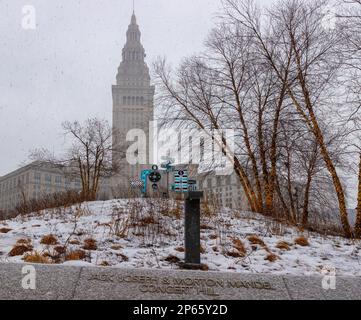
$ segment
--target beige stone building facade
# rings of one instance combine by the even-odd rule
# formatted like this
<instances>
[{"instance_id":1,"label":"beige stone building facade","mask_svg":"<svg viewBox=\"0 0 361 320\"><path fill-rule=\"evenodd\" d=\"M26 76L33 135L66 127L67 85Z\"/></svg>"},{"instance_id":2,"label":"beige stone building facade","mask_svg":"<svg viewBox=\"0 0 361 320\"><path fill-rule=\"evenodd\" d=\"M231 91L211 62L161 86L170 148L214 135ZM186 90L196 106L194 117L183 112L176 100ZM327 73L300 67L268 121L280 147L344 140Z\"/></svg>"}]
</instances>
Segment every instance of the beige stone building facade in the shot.
<instances>
[{"instance_id":1,"label":"beige stone building facade","mask_svg":"<svg viewBox=\"0 0 361 320\"><path fill-rule=\"evenodd\" d=\"M33 162L0 178L0 211L5 212L11 211L18 205L24 202L24 198L26 201L39 199L44 196L69 191L81 191L81 183L80 178L70 178L65 175L63 171L55 167L48 163L40 162Z\"/></svg>"},{"instance_id":2,"label":"beige stone building facade","mask_svg":"<svg viewBox=\"0 0 361 320\"><path fill-rule=\"evenodd\" d=\"M198 178L200 182L200 187L204 192L205 198L208 202L216 204L223 207L227 207L233 209L240 209L247 210L247 203L243 189L241 185L238 177L234 171L231 175L219 176L215 175L213 172L199 174Z\"/></svg>"}]
</instances>

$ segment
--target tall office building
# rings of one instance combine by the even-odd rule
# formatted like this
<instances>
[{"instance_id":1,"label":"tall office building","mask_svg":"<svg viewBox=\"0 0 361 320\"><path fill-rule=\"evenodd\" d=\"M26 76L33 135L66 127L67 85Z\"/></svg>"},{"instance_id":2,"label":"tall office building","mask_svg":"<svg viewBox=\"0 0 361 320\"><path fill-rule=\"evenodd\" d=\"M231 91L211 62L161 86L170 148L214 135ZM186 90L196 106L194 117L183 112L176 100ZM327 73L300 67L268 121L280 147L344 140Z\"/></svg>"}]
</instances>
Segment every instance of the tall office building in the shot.
<instances>
[{"instance_id":1,"label":"tall office building","mask_svg":"<svg viewBox=\"0 0 361 320\"><path fill-rule=\"evenodd\" d=\"M116 85L112 86L113 100L113 164L120 170L113 178L113 187L125 187L129 186L129 181L133 179L139 179L141 171L145 166L140 165L129 164L126 158L126 152L128 148L132 143L125 140L128 132L133 129L140 129L144 130L147 140L147 155L149 152L149 122L153 120L154 98L155 88L150 83L150 78L149 69L145 61L146 54L143 46L141 42L141 34L134 12L126 35L126 43L122 52L122 60L118 69L118 73L116 79Z\"/></svg>"}]
</instances>

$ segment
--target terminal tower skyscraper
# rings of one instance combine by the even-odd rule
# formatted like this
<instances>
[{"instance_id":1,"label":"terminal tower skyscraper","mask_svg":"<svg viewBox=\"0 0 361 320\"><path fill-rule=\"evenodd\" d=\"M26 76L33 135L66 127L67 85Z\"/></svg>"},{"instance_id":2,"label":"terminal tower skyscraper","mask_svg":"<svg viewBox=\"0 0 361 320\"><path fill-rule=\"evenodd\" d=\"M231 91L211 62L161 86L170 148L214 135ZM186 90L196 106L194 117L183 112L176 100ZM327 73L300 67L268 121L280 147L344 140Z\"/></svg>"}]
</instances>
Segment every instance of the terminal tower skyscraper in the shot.
<instances>
[{"instance_id":1,"label":"terminal tower skyscraper","mask_svg":"<svg viewBox=\"0 0 361 320\"><path fill-rule=\"evenodd\" d=\"M120 189L130 187L130 180L140 179L141 170L150 165L130 164L126 159L126 153L130 145L135 142L126 142L127 133L131 130L136 129L141 129L145 132L147 141L147 154L149 154L149 122L153 121L154 113L154 101L155 87L151 85L149 69L145 61L145 50L141 42L141 34L134 11L126 35L126 43L122 51L122 60L120 64L116 78L116 85L112 86L113 104L113 163L119 172L114 175L112 186ZM147 161L150 161L147 155Z\"/></svg>"}]
</instances>

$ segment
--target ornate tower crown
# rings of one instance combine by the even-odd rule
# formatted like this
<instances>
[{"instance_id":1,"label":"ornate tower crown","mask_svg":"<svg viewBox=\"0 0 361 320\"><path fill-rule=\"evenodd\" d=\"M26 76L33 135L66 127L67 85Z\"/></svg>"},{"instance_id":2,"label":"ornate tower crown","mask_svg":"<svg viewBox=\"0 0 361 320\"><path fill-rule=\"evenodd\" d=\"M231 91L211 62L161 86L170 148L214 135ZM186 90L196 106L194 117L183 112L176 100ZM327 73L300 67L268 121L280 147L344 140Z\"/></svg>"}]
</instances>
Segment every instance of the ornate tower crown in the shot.
<instances>
[{"instance_id":1,"label":"ornate tower crown","mask_svg":"<svg viewBox=\"0 0 361 320\"><path fill-rule=\"evenodd\" d=\"M131 22L128 28L126 35L127 40L125 45L122 51L122 61L118 70L117 81L118 85L126 85L127 81L131 81L131 83L138 82L143 82L141 83L147 82L146 85L150 82L149 70L145 62L145 57L146 57L144 48L141 42L141 33L137 21L134 11L131 18Z\"/></svg>"}]
</instances>

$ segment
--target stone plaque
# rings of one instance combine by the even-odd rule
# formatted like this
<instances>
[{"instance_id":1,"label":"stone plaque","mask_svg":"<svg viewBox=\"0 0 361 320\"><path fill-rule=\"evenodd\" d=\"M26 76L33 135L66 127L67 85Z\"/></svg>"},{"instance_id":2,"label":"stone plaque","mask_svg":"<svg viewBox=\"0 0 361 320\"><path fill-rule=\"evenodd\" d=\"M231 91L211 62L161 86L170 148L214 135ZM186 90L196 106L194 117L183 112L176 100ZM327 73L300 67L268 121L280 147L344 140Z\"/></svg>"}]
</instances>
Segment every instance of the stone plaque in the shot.
<instances>
[{"instance_id":1,"label":"stone plaque","mask_svg":"<svg viewBox=\"0 0 361 320\"><path fill-rule=\"evenodd\" d=\"M227 300L254 299L289 299L289 297L282 278L269 276L255 275L243 275L235 273L225 273L182 271L156 270L140 270L104 269L90 269L86 268L81 274L79 284L76 289L75 299L90 299L95 298L106 299L153 300Z\"/></svg>"},{"instance_id":2,"label":"stone plaque","mask_svg":"<svg viewBox=\"0 0 361 320\"><path fill-rule=\"evenodd\" d=\"M122 269L110 268L84 267L73 267L57 265L33 265L36 275L36 290L23 288L24 276L24 266L31 266L23 264L0 264L0 300L30 299L51 300L59 299L65 300L206 300L287 300L316 299L320 300L335 299L361 299L361 277L337 277L335 289L325 290L322 286L322 277L298 276L286 276L251 274L169 270Z\"/></svg>"}]
</instances>

